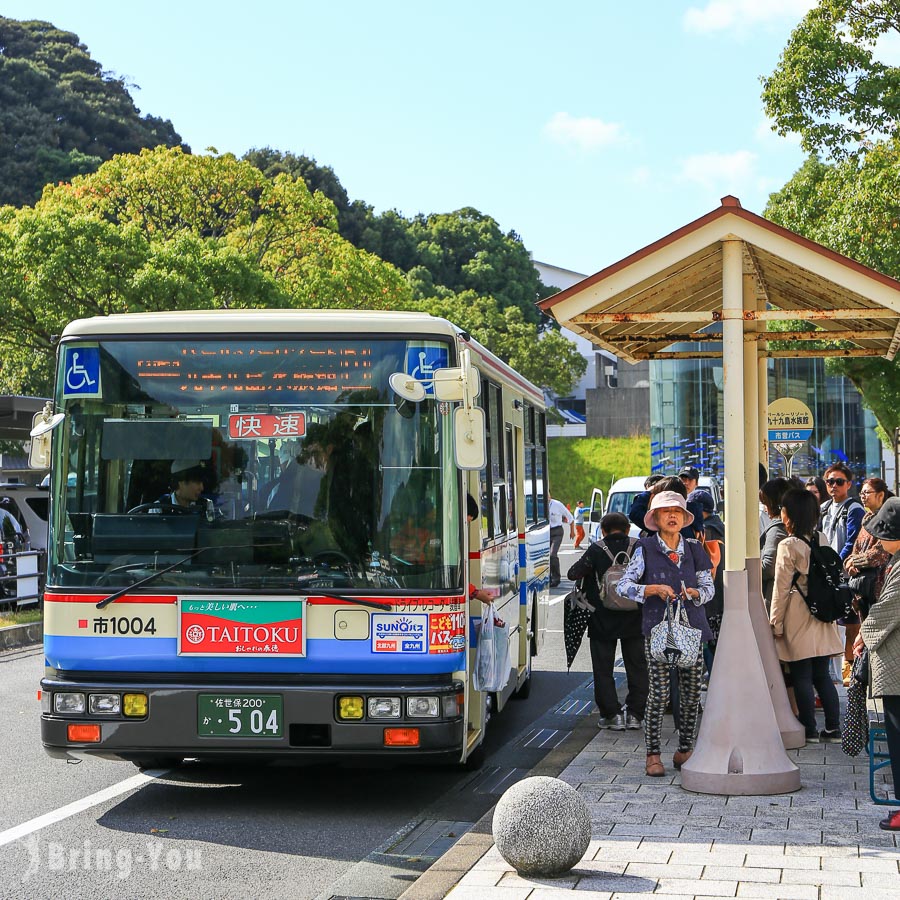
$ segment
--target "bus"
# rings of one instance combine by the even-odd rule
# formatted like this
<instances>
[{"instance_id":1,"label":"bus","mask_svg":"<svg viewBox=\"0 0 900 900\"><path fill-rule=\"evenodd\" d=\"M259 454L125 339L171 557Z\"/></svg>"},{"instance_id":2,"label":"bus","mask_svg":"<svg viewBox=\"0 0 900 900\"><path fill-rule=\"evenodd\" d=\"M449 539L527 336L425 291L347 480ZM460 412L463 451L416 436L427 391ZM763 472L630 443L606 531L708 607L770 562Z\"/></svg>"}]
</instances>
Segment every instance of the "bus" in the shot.
<instances>
[{"instance_id":1,"label":"bus","mask_svg":"<svg viewBox=\"0 0 900 900\"><path fill-rule=\"evenodd\" d=\"M142 767L170 767L188 759L386 758L477 764L489 719L514 696L527 697L546 625L549 578L545 409L541 391L451 323L422 313L312 310L221 310L113 315L73 321L59 339L55 401L35 417L30 460L51 470L50 521L44 611L45 673L40 685L42 746L55 758L101 757L130 761ZM470 584L494 592L496 613L511 634L507 684L493 693L476 691L471 683L483 604L470 596ZM479 499L482 516L467 524L467 494Z\"/></svg>"}]
</instances>

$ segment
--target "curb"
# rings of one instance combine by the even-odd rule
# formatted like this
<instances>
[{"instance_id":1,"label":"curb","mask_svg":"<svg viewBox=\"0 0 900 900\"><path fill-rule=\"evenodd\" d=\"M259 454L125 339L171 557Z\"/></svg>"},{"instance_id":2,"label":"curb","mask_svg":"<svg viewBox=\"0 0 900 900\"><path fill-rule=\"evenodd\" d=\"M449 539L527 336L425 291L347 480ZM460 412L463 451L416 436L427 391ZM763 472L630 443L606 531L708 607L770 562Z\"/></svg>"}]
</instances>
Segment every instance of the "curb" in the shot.
<instances>
[{"instance_id":1,"label":"curb","mask_svg":"<svg viewBox=\"0 0 900 900\"><path fill-rule=\"evenodd\" d=\"M441 900L481 858L494 844L492 836L492 820L496 803L476 822L472 829L464 835L405 891L400 896L397 900ZM597 733L595 716L586 716L577 723L570 736L557 747L551 750L525 777L539 776L558 777L572 761L587 745Z\"/></svg>"},{"instance_id":2,"label":"curb","mask_svg":"<svg viewBox=\"0 0 900 900\"><path fill-rule=\"evenodd\" d=\"M20 648L41 643L43 636L43 624L40 620L36 622L9 626L0 628L0 651Z\"/></svg>"}]
</instances>

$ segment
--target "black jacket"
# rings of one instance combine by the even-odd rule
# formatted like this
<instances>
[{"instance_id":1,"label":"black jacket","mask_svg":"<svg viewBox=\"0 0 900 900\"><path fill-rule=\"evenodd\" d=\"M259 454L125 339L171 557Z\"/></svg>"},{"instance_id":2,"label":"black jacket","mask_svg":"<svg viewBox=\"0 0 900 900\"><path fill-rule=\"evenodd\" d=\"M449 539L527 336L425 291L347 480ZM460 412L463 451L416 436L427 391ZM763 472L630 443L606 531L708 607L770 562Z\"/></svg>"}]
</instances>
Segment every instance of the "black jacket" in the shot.
<instances>
[{"instance_id":1,"label":"black jacket","mask_svg":"<svg viewBox=\"0 0 900 900\"><path fill-rule=\"evenodd\" d=\"M608 554L597 544L591 544L582 556L568 570L567 577L573 581L582 580L586 593L595 610L588 624L588 635L594 639L609 640L642 636L642 610L619 612L607 609L600 602L598 580L612 564ZM606 539L606 543L614 557L621 551L627 551L629 543L627 535L615 531Z\"/></svg>"}]
</instances>

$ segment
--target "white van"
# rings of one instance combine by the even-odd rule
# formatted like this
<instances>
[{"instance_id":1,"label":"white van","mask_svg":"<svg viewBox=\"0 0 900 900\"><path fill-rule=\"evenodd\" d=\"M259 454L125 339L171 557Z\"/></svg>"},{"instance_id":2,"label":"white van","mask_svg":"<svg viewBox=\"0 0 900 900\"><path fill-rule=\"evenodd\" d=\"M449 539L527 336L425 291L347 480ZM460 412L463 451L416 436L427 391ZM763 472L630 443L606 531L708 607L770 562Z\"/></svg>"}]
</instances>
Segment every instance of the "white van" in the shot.
<instances>
[{"instance_id":1,"label":"white van","mask_svg":"<svg viewBox=\"0 0 900 900\"><path fill-rule=\"evenodd\" d=\"M627 516L636 495L644 491L645 476L631 476L614 481L609 490L605 504L603 491L597 487L593 490L591 499L590 526L588 533L591 542L600 541L600 520L605 513L619 512ZM701 475L698 482L698 489L704 490L711 494L717 510L721 512L723 508L723 499L721 487L714 477ZM633 537L639 537L639 528L632 523L629 534Z\"/></svg>"}]
</instances>

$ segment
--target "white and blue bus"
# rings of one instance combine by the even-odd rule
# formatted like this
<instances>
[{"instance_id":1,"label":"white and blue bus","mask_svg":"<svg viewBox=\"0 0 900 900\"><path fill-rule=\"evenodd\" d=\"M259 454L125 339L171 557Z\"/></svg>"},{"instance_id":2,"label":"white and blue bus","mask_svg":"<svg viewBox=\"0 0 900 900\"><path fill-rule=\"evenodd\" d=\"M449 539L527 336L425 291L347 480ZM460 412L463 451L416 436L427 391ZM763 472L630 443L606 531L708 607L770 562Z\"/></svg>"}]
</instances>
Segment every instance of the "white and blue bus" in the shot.
<instances>
[{"instance_id":1,"label":"white and blue bus","mask_svg":"<svg viewBox=\"0 0 900 900\"><path fill-rule=\"evenodd\" d=\"M43 745L60 759L96 755L152 766L174 765L187 758L394 757L472 762L492 713L529 691L534 657L542 644L548 599L548 548L545 410L541 392L459 329L439 317L401 312L247 310L116 315L72 322L59 342L55 406L36 419L31 457L51 464L51 509L44 621L45 675L41 683ZM497 612L510 626L509 682L493 695L474 690L471 678L482 604L470 598L470 584L495 592ZM482 518L467 526L467 493L481 500Z\"/></svg>"}]
</instances>

